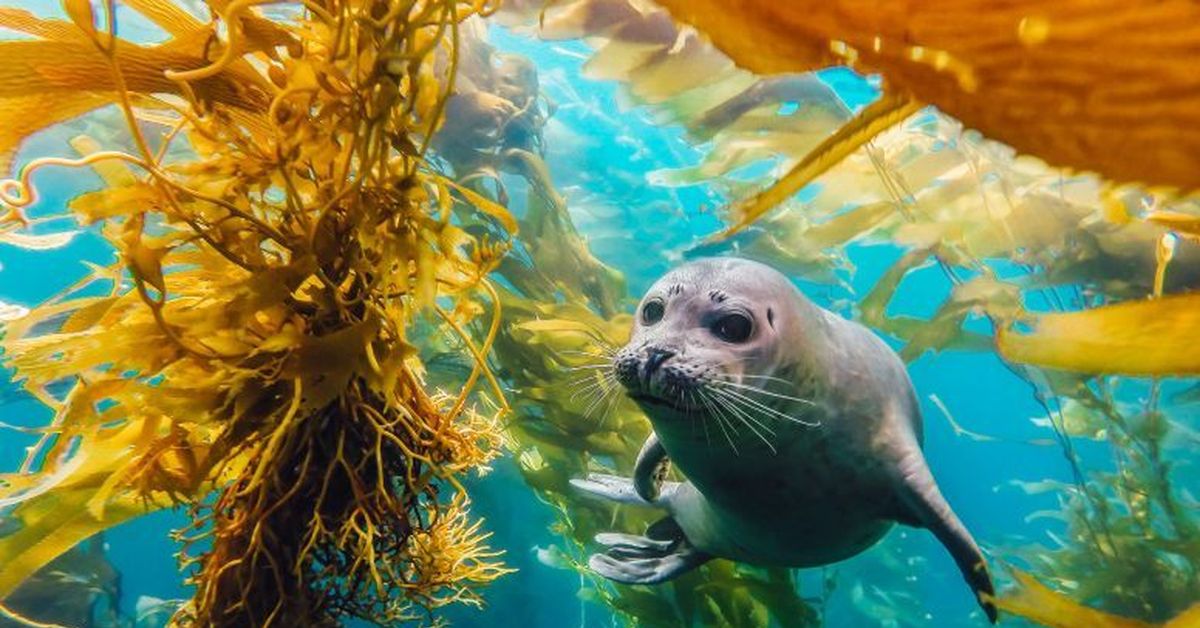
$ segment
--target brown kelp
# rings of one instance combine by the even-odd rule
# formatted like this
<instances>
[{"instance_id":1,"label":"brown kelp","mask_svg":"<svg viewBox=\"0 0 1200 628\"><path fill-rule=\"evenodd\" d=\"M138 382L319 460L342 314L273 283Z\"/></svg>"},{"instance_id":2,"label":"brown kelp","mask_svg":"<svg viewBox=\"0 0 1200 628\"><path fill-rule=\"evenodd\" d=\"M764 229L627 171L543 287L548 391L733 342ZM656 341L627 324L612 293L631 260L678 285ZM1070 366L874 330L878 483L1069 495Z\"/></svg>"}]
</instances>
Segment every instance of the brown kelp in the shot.
<instances>
[{"instance_id":1,"label":"brown kelp","mask_svg":"<svg viewBox=\"0 0 1200 628\"><path fill-rule=\"evenodd\" d=\"M485 361L493 337L473 338L464 328L477 317L497 321L502 307L486 277L503 257L515 225L507 211L445 178L425 156L441 121L459 57L459 24L488 8L479 2L332 0L289 5L268 16L257 1L209 2L204 19L167 0L123 2L161 29L165 42L149 45L118 39L115 4L70 0L63 6L71 21L42 19L17 9L0 10L0 24L31 38L1 43L0 109L6 158L26 134L101 105L116 106L128 130L118 147L80 138L72 142L80 157L34 159L0 186L11 229L20 229L36 196L36 173L49 166L92 167L105 185L70 201L68 210L84 224L95 224L119 255L116 264L93 268L83 280L5 327L4 352L20 383L54 413L20 470L0 478L4 501L19 529L0 539L0 598L29 574L95 532L159 507L188 505L195 522L180 534L196 594L174 619L188 625L322 625L351 615L383 623L451 602L479 602L474 588L504 573L478 522L470 520L460 475L485 468L502 440L497 421L506 404ZM422 343L443 337L474 366L445 390L427 386L419 353ZM475 238L454 224L452 209L461 193L471 209L495 223L499 239ZM483 381L492 383L484 409L467 397ZM66 381L65 396L49 392Z\"/></svg>"}]
</instances>

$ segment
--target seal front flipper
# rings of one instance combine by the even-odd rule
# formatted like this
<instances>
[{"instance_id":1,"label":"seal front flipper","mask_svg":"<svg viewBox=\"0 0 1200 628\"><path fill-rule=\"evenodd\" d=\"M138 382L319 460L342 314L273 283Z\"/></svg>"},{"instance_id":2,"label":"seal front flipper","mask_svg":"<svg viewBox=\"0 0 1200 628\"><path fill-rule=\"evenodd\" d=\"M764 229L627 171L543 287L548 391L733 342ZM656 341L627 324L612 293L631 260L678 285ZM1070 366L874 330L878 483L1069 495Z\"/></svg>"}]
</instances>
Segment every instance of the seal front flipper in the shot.
<instances>
[{"instance_id":1,"label":"seal front flipper","mask_svg":"<svg viewBox=\"0 0 1200 628\"><path fill-rule=\"evenodd\" d=\"M653 500L642 499L635 488L635 483L632 479L605 474L592 473L588 475L586 479L570 479L570 485L588 494L619 503L650 506L666 507L666 502L669 497L680 485L676 482L662 482L657 493Z\"/></svg>"},{"instance_id":2,"label":"seal front flipper","mask_svg":"<svg viewBox=\"0 0 1200 628\"><path fill-rule=\"evenodd\" d=\"M953 511L942 495L916 442L910 441L908 450L900 455L898 463L900 478L898 493L900 510L894 518L900 523L929 529L950 553L990 621L994 624L998 618L997 610L991 601L995 591L985 559L969 532Z\"/></svg>"},{"instance_id":3,"label":"seal front flipper","mask_svg":"<svg viewBox=\"0 0 1200 628\"><path fill-rule=\"evenodd\" d=\"M658 497L670 465L666 451L655 433L651 432L641 449L636 460L633 480L636 493L647 502L654 502Z\"/></svg>"},{"instance_id":4,"label":"seal front flipper","mask_svg":"<svg viewBox=\"0 0 1200 628\"><path fill-rule=\"evenodd\" d=\"M677 524L668 517L651 526L645 537L615 533L601 533L596 536L596 541L607 548L606 553L593 555L589 560L589 566L597 573L611 580L627 584L656 584L672 579L697 567L710 560L711 556L697 549L690 544Z\"/></svg>"}]
</instances>

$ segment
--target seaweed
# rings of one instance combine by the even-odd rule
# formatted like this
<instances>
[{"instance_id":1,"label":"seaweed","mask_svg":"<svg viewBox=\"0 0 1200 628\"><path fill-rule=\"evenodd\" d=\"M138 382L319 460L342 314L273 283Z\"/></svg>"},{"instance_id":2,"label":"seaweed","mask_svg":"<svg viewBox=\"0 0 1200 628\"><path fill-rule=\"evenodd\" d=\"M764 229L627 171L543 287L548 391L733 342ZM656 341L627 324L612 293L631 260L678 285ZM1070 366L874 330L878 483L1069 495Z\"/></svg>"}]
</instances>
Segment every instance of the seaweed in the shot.
<instances>
[{"instance_id":1,"label":"seaweed","mask_svg":"<svg viewBox=\"0 0 1200 628\"><path fill-rule=\"evenodd\" d=\"M806 72L838 64L883 74L889 94L897 99L931 104L985 135L1061 167L1095 172L1119 182L1175 187L1189 193L1200 187L1197 158L1200 135L1193 132L1197 121L1196 75L1190 71L1193 55L1167 53L1162 41L1191 51L1200 40L1199 10L1188 2L1095 2L1019 3L998 7L992 3L949 0L881 9L872 5L847 5L812 2L776 3L764 0L742 3L735 12L718 0L662 0L673 17L698 29L740 66L763 75Z\"/></svg>"},{"instance_id":2,"label":"seaweed","mask_svg":"<svg viewBox=\"0 0 1200 628\"><path fill-rule=\"evenodd\" d=\"M507 211L453 182L426 156L431 139L440 125L459 58L459 24L470 15L491 11L480 2L309 1L269 18L254 2L209 2L207 21L166 0L139 0L128 4L164 31L166 42L149 46L117 38L115 4L68 0L69 23L5 8L0 23L34 38L0 43L7 69L0 86L6 152L31 132L102 105L115 104L126 124L125 146L101 147L83 137L74 144L81 158L36 158L0 186L11 232L31 223L25 211L36 199L35 175L44 168L92 166L105 185L68 203L80 222L97 224L119 258L5 327L4 352L19 382L54 413L19 471L0 478L4 502L20 528L0 540L0 597L9 594L24 578L93 533L158 508L182 505L191 510L194 523L177 533L196 594L173 618L182 625L322 625L350 616L388 624L454 602L480 604L476 588L506 573L479 522L471 520L461 475L486 469L503 440L498 421L508 406L485 360L495 334L475 339L464 330L476 317L499 321L502 307L487 276L501 263L516 225ZM418 348L448 335L473 366L449 391L427 385ZM499 239L475 238L458 226L450 208L463 201L498 226ZM477 382L490 384L485 408L469 399ZM49 391L63 380L71 384L63 397Z\"/></svg>"},{"instance_id":3,"label":"seaweed","mask_svg":"<svg viewBox=\"0 0 1200 628\"><path fill-rule=\"evenodd\" d=\"M97 535L56 558L26 580L0 604L0 626L7 628L26 626L74 626L84 628L103 628L119 626L120 575L108 561L104 549L105 543L102 535Z\"/></svg>"}]
</instances>

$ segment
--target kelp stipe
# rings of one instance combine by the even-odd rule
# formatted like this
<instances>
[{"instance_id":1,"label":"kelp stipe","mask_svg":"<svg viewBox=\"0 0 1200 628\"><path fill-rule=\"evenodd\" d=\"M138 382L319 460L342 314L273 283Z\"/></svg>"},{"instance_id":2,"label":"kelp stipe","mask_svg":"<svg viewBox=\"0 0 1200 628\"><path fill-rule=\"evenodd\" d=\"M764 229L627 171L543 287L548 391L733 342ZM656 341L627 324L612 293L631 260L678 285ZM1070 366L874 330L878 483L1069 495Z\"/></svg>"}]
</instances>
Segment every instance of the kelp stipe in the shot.
<instances>
[{"instance_id":1,"label":"kelp stipe","mask_svg":"<svg viewBox=\"0 0 1200 628\"><path fill-rule=\"evenodd\" d=\"M484 359L495 334L478 339L465 330L474 319L499 320L502 306L485 276L499 265L516 225L505 210L446 179L426 158L426 149L441 120L459 57L459 23L489 9L479 2L309 1L278 18L265 18L254 2L211 2L208 22L165 0L140 0L127 4L166 32L167 42L146 46L116 38L113 2L97 15L86 0L64 4L73 22L43 20L16 9L0 11L0 25L32 35L32 40L0 43L0 54L18 66L1 92L5 158L27 133L102 105L115 103L127 126L130 150L75 141L81 159L36 159L0 186L11 229L19 228L35 195L37 170L52 166L92 166L106 186L72 200L69 207L83 223L97 222L121 258L6 327L4 353L24 387L54 411L53 420L19 472L3 477L3 498L22 527L0 540L0 598L34 570L94 532L157 508L180 504L191 507L195 524L179 533L197 594L174 618L182 625L315 625L351 616L388 623L452 602L480 603L475 588L505 573L479 522L470 520L459 476L485 467L498 452L505 401ZM412 326L428 319L429 336L449 335L473 367L446 392L426 386ZM498 239L474 238L453 224L451 210L460 191L472 201L463 205L495 222ZM469 398L477 382L489 384L487 411ZM50 394L50 384L71 382L65 398Z\"/></svg>"}]
</instances>

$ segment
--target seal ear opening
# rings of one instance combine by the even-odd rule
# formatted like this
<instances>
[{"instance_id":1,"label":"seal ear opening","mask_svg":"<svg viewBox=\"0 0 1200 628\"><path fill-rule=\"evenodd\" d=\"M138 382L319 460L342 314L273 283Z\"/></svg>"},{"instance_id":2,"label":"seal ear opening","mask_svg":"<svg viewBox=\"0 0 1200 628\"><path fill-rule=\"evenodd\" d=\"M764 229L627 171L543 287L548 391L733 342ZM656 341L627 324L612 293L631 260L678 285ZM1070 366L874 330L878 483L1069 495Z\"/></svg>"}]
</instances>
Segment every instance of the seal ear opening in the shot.
<instances>
[{"instance_id":1,"label":"seal ear opening","mask_svg":"<svg viewBox=\"0 0 1200 628\"><path fill-rule=\"evenodd\" d=\"M770 326L774 329L774 318L773 309L769 308L767 310L767 320Z\"/></svg>"}]
</instances>

